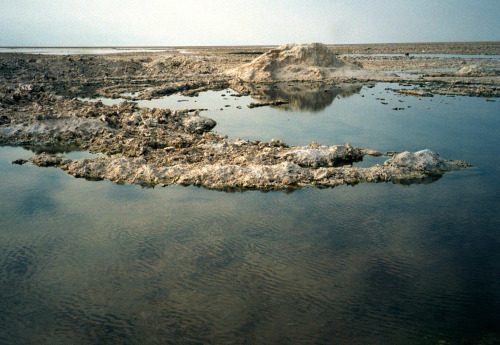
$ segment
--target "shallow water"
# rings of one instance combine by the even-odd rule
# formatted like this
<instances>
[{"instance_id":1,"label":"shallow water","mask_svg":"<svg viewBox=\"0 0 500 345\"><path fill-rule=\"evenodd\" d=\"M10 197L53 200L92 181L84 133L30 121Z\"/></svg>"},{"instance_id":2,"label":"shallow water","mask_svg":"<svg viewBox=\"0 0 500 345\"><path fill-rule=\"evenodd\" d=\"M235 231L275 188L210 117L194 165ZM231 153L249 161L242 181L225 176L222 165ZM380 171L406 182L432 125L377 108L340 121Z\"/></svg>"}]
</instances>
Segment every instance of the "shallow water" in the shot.
<instances>
[{"instance_id":1,"label":"shallow water","mask_svg":"<svg viewBox=\"0 0 500 345\"><path fill-rule=\"evenodd\" d=\"M475 127L480 126L478 133L493 121L500 106L498 101L489 102L484 99L464 96L452 96L418 97L401 95L389 89L414 88L394 83L378 83L374 86L356 86L348 90L326 87L331 93L325 93L323 89L297 101L293 95L280 94L276 95L265 90L261 93L267 100L278 99L291 99L291 105L248 109L247 104L259 101L249 96L235 97L232 89L202 92L196 98L176 94L158 99L137 101L140 107L155 107L175 110L188 108L207 109L200 113L217 121L214 131L222 135L240 139L268 141L274 138L278 138L291 145L309 145L313 140L321 144L333 145L348 142L352 145L384 151L415 151L428 148L438 152L446 157L450 149L455 150L461 147L466 151L466 145L460 144L463 140L464 124ZM90 101L100 100L105 104L111 105L121 103L124 99L97 98ZM488 124L474 123L481 114L489 114ZM451 159L465 159L465 158L447 156Z\"/></svg>"},{"instance_id":2,"label":"shallow water","mask_svg":"<svg viewBox=\"0 0 500 345\"><path fill-rule=\"evenodd\" d=\"M117 185L108 181L92 182L74 178L57 169L9 164L14 159L31 157L33 153L22 148L0 147L0 331L0 344L328 344L443 344L496 343L500 342L500 181L499 102L488 102L482 98L436 96L428 99L399 95L385 88L396 88L397 84L379 84L342 98L322 99L307 111L266 107L249 110L245 105L250 99L206 93L181 104L211 109L203 113L218 120L217 132L235 137L266 140L275 137L298 146L314 141L325 144L345 143L386 151L433 149L447 158L469 160L475 167L447 174L433 183L407 186L390 184L364 184L326 189L307 189L288 194L277 192L222 193L192 187L144 188L131 185ZM203 102L203 97L213 100L214 104Z\"/></svg>"},{"instance_id":3,"label":"shallow water","mask_svg":"<svg viewBox=\"0 0 500 345\"><path fill-rule=\"evenodd\" d=\"M378 57L383 58L388 57L386 58L402 57L407 58L411 57L422 58L428 58L447 59L451 58L468 59L477 59L496 60L500 60L500 55L498 55L490 54L492 55L484 54L475 55L471 54L443 54L421 53L411 53L408 57L404 54L392 54L386 53L388 54L345 54L342 56L363 57Z\"/></svg>"},{"instance_id":4,"label":"shallow water","mask_svg":"<svg viewBox=\"0 0 500 345\"><path fill-rule=\"evenodd\" d=\"M22 53L29 54L52 55L87 55L89 54L94 55L124 53L160 52L176 51L175 49L169 48L145 48L123 47L111 47L107 48L105 47L101 48L95 47L88 48L84 47L70 47L52 48L36 47L32 48L28 47L0 47L0 53Z\"/></svg>"}]
</instances>

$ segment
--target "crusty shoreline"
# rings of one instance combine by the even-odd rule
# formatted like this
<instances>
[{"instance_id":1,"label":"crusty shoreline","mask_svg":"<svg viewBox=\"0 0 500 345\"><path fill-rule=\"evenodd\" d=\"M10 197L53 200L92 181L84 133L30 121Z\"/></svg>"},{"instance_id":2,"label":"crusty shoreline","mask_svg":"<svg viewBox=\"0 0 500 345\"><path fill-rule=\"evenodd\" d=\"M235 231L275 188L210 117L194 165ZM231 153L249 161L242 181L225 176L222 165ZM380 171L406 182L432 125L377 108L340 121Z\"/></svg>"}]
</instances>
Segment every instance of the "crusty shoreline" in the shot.
<instances>
[{"instance_id":1,"label":"crusty shoreline","mask_svg":"<svg viewBox=\"0 0 500 345\"><path fill-rule=\"evenodd\" d=\"M368 168L360 168L352 164L368 154L380 155L373 150L354 148L349 145L322 146L315 143L302 147L290 147L279 140L268 142L234 140L209 132L217 125L214 121L200 115L195 109L180 111L140 108L135 103L125 102L114 106L78 101L76 97L103 96L133 100L154 98L179 92L190 96L206 90L220 90L230 87L242 94L248 94L262 101L269 101L259 88L226 75L225 71L250 61L261 52L254 47L235 47L223 49L207 48L192 49L191 54L169 53L129 53L98 56L45 56L22 54L0 54L0 144L19 145L72 145L109 156L89 160L69 161L62 157L45 154L36 155L30 162L42 166L57 166L75 176L93 179L105 178L122 183L135 183L150 186L176 184L201 186L214 189L259 190L292 189L314 186L322 187L369 182L417 183L434 180L447 171L469 166L466 162L445 160L429 150L388 157L384 164ZM367 78L339 77L318 81L322 84L354 86L381 81L414 84L414 94L462 94L486 97L500 97L500 77L494 67L498 67L499 60L415 58L410 56L384 57L363 56L343 58L349 62L378 71L386 71L426 68L456 68L457 72L428 71L419 77L403 78L390 74ZM500 43L462 44L412 44L422 50L444 53L449 51L481 54L480 46L488 53L498 53ZM360 45L330 48L359 53L368 48L371 53L388 52L411 53L410 45ZM459 74L459 68L471 65L473 73ZM261 85L275 85L273 81L265 81ZM308 90L314 82L309 81Z\"/></svg>"}]
</instances>

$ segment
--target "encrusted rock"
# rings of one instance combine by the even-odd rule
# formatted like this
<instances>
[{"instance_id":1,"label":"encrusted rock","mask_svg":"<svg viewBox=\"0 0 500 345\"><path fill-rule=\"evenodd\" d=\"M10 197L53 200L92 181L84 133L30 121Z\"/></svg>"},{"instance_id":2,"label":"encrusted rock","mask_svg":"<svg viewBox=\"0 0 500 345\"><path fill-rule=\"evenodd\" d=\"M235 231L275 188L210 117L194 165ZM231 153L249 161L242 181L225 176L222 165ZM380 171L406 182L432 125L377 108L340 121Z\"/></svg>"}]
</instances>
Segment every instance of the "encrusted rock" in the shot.
<instances>
[{"instance_id":1,"label":"encrusted rock","mask_svg":"<svg viewBox=\"0 0 500 345\"><path fill-rule=\"evenodd\" d=\"M70 140L75 137L80 137L95 133L103 129L109 128L107 123L97 119L77 118L73 117L71 118L60 118L43 120L27 124L17 124L6 127L0 128L0 142L4 141L12 143L21 142L45 142L58 141L63 139Z\"/></svg>"},{"instance_id":2,"label":"encrusted rock","mask_svg":"<svg viewBox=\"0 0 500 345\"><path fill-rule=\"evenodd\" d=\"M197 111L195 114L186 118L183 122L183 124L188 132L192 133L201 134L207 132L211 130L216 126L216 121L208 117L200 116Z\"/></svg>"},{"instance_id":3,"label":"encrusted rock","mask_svg":"<svg viewBox=\"0 0 500 345\"><path fill-rule=\"evenodd\" d=\"M414 152L407 151L396 154L385 162L384 165L401 169L407 169L413 171L419 171L432 174L438 174L463 167L463 162L457 161L445 161L439 154L428 149L427 149L412 153Z\"/></svg>"},{"instance_id":4,"label":"encrusted rock","mask_svg":"<svg viewBox=\"0 0 500 345\"><path fill-rule=\"evenodd\" d=\"M35 156L29 159L30 162L36 165L41 167L60 166L63 162L64 160L62 156L52 154L42 153L40 154Z\"/></svg>"},{"instance_id":5,"label":"encrusted rock","mask_svg":"<svg viewBox=\"0 0 500 345\"><path fill-rule=\"evenodd\" d=\"M404 152L397 154L382 165L377 165L367 168L360 168L350 165L339 167L323 167L315 169L286 161L274 164L259 164L239 165L234 163L202 164L179 164L167 166L159 166L142 158L110 157L65 161L62 157L43 153L29 160L35 164L41 166L59 166L73 176L95 179L105 178L120 183L128 182L147 186L176 184L201 186L213 189L294 189L315 186L332 187L343 184L353 184L364 182L420 183L437 179L447 171L466 167L471 165L460 161L445 161L436 153L429 150L414 152Z\"/></svg>"},{"instance_id":6,"label":"encrusted rock","mask_svg":"<svg viewBox=\"0 0 500 345\"><path fill-rule=\"evenodd\" d=\"M283 154L283 157L289 161L293 162L303 167L335 166L340 163L345 164L361 160L363 156L361 149L356 149L348 144L344 145L328 146L319 146L313 144L312 147L306 148L295 148Z\"/></svg>"}]
</instances>

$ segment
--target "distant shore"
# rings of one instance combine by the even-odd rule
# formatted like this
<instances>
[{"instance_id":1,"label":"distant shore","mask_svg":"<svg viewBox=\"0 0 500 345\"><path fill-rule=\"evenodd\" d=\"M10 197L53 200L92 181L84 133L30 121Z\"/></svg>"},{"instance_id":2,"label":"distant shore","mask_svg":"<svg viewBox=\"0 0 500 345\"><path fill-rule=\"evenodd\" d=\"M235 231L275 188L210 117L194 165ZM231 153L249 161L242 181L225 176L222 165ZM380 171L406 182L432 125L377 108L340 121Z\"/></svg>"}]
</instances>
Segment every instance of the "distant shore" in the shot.
<instances>
[{"instance_id":1,"label":"distant shore","mask_svg":"<svg viewBox=\"0 0 500 345\"><path fill-rule=\"evenodd\" d=\"M403 53L416 54L453 54L476 55L480 54L487 55L500 55L500 41L480 41L476 42L429 42L407 43L368 43L346 44L327 44L336 54L399 54ZM102 50L109 54L111 53L134 52L160 52L176 50L211 50L215 49L240 50L244 51L255 50L259 52L263 52L268 49L277 47L278 45L268 44L270 45L248 45L226 46L84 46L80 47L76 46L63 46L59 47L53 46L8 46L0 47L0 53L17 52L24 52L21 50L45 50L49 49L72 50Z\"/></svg>"}]
</instances>

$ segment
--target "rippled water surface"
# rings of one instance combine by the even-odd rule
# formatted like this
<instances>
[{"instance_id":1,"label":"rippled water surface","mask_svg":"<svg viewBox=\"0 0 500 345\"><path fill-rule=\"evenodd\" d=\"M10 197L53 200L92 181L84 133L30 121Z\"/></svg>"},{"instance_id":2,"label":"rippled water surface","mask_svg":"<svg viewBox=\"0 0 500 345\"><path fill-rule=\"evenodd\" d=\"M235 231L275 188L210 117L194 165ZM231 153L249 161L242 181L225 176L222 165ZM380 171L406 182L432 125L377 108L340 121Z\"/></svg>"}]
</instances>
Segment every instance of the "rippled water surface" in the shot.
<instances>
[{"instance_id":1,"label":"rippled water surface","mask_svg":"<svg viewBox=\"0 0 500 345\"><path fill-rule=\"evenodd\" d=\"M0 344L498 344L500 340L500 168L500 103L479 98L438 96L430 98L400 96L385 88L397 85L379 84L345 94L318 98L307 108L297 100L298 107L246 109L245 104L251 100L213 93L223 101L202 105L203 96L187 100L209 109L205 114L218 120L217 132L235 137L266 140L275 137L292 144L307 144L314 140L326 144L345 143L381 150L417 150L429 147L447 158L468 160L475 167L447 174L433 183L412 185L364 184L326 189L303 189L290 194L278 192L225 193L190 187L144 188L105 181L93 182L74 178L57 169L11 164L14 159L31 157L33 152L17 147L0 147Z\"/></svg>"}]
</instances>

